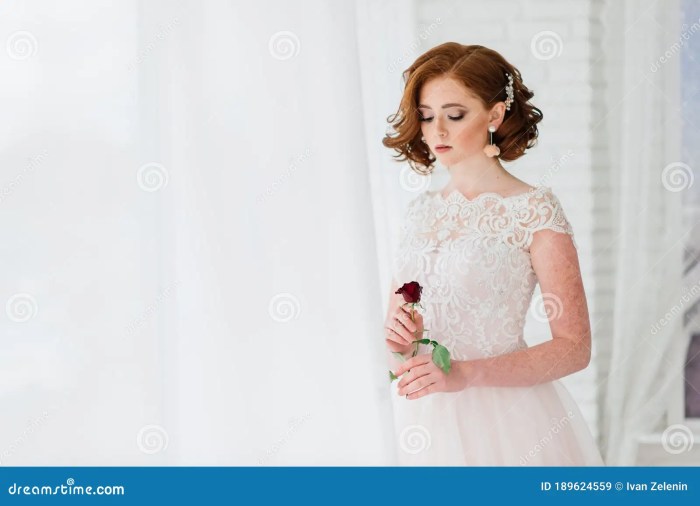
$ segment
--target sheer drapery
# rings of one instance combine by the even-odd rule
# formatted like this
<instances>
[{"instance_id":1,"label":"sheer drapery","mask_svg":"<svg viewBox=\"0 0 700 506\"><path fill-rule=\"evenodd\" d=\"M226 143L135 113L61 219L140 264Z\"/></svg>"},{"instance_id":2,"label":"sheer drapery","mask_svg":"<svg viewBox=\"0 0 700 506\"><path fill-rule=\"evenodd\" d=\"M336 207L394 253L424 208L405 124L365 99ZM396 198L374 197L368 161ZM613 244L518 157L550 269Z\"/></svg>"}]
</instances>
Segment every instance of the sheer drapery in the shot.
<instances>
[{"instance_id":1,"label":"sheer drapery","mask_svg":"<svg viewBox=\"0 0 700 506\"><path fill-rule=\"evenodd\" d=\"M3 82L6 110L21 120L5 138L3 175L6 182L19 175L24 177L2 201L8 230L18 232L2 248L13 263L5 272L5 299L27 292L33 321L7 321L2 344L3 410L0 449L13 447L1 460L6 464L381 465L394 463L382 325L383 319L364 114L388 115L385 105L363 106L361 71L357 19L372 9L371 3L307 1L187 2L142 1L106 6L38 3L22 13L25 23L5 16L7 34L26 25L34 32L16 45L18 58L2 60L10 77ZM31 436L23 437L27 420L40 419ZM18 53L36 41L38 49L30 59ZM390 41L398 22L382 34ZM384 16L399 2L384 5Z\"/></svg>"},{"instance_id":2,"label":"sheer drapery","mask_svg":"<svg viewBox=\"0 0 700 506\"><path fill-rule=\"evenodd\" d=\"M193 3L187 14L188 31L167 41L167 80L156 75L143 94L164 102L158 124L168 132L160 153L170 160L170 192L161 212L166 231L164 277L182 283L165 334L174 345L176 389L169 393L181 438L180 459L184 462L223 464L303 465L390 464L392 456L383 359L377 262L364 137L354 2L331 3L314 1L297 3L271 2L260 4ZM145 2L158 16L169 4L157 9Z\"/></svg>"},{"instance_id":3,"label":"sheer drapery","mask_svg":"<svg viewBox=\"0 0 700 506\"><path fill-rule=\"evenodd\" d=\"M613 347L606 396L605 432L607 436L606 462L610 465L634 465L638 438L656 430L662 422L669 404L671 386L682 371L683 357L687 343L682 330L682 317L675 310L681 301L682 261L685 233L682 229L681 192L688 176L680 164L678 125L679 56L673 47L680 42L679 2L627 1L613 4L606 18L611 24L607 48L619 47L619 66L609 74L612 87L617 93L612 95L605 114L609 115L612 167L619 193L618 209L614 244L616 255Z\"/></svg>"}]
</instances>

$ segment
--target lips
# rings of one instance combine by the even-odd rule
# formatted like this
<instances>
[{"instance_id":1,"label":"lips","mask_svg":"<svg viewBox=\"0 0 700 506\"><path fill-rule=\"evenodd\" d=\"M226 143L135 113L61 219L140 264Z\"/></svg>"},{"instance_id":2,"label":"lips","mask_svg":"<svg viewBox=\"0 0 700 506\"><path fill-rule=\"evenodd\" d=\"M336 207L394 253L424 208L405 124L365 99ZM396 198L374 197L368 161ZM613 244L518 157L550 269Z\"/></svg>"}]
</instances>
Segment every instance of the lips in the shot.
<instances>
[{"instance_id":1,"label":"lips","mask_svg":"<svg viewBox=\"0 0 700 506\"><path fill-rule=\"evenodd\" d=\"M435 150L439 152L443 152L448 150L451 149L451 146L443 145L437 145L436 147L435 145Z\"/></svg>"}]
</instances>

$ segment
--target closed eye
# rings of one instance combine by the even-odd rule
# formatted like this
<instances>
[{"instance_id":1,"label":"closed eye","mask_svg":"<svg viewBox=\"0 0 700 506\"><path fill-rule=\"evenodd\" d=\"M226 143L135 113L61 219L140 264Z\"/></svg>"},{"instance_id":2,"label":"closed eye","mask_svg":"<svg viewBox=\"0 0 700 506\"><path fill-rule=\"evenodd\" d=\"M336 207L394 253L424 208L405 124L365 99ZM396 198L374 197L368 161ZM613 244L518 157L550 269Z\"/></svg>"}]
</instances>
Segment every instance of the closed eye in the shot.
<instances>
[{"instance_id":1,"label":"closed eye","mask_svg":"<svg viewBox=\"0 0 700 506\"><path fill-rule=\"evenodd\" d=\"M464 118L464 117L463 113L462 115L456 117L448 116L449 119L454 121L458 121ZM427 118L419 117L419 121L424 122L431 122L433 119L433 117Z\"/></svg>"}]
</instances>

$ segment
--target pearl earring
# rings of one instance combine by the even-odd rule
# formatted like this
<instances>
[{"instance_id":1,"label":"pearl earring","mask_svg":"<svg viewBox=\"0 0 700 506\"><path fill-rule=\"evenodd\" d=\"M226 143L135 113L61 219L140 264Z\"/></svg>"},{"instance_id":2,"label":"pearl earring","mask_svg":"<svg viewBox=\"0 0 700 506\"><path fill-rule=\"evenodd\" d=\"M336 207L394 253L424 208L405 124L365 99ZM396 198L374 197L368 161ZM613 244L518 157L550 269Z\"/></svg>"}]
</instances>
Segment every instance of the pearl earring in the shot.
<instances>
[{"instance_id":1,"label":"pearl earring","mask_svg":"<svg viewBox=\"0 0 700 506\"><path fill-rule=\"evenodd\" d=\"M497 157L500 153L500 148L493 143L493 134L496 130L496 127L492 125L489 125L488 129L490 137L490 143L484 147L484 153L489 157Z\"/></svg>"}]
</instances>

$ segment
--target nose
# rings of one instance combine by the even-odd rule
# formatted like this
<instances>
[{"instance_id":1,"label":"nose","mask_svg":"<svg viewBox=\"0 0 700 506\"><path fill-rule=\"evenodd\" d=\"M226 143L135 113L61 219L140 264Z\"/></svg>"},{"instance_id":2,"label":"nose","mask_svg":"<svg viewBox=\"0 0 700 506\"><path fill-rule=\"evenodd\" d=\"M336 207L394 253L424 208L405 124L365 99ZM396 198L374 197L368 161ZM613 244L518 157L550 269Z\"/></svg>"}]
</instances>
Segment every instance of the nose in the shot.
<instances>
[{"instance_id":1,"label":"nose","mask_svg":"<svg viewBox=\"0 0 700 506\"><path fill-rule=\"evenodd\" d=\"M447 133L447 129L446 131L444 120L438 120L436 126L436 132L440 138L443 138Z\"/></svg>"}]
</instances>

